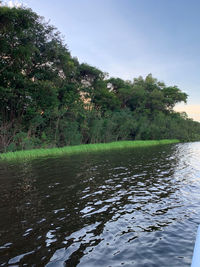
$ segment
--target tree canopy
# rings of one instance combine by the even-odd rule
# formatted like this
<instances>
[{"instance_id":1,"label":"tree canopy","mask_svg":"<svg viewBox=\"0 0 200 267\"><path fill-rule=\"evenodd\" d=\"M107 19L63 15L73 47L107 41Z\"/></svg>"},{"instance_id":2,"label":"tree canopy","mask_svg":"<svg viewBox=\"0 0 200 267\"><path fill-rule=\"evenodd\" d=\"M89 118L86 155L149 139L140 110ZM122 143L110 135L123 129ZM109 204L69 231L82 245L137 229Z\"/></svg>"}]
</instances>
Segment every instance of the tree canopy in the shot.
<instances>
[{"instance_id":1,"label":"tree canopy","mask_svg":"<svg viewBox=\"0 0 200 267\"><path fill-rule=\"evenodd\" d=\"M72 57L58 30L30 9L24 8L11 8L1 5L0 10L0 108L0 151L9 151L39 147L60 146L94 142L103 142L126 139L147 139L178 138L182 140L195 140L200 138L200 124L172 110L177 103L187 101L187 94L183 92L176 86L167 86L149 74L146 78L140 77L136 78L131 81L125 81L119 78L109 78L107 74L97 68L85 63L79 63L78 59Z\"/></svg>"}]
</instances>

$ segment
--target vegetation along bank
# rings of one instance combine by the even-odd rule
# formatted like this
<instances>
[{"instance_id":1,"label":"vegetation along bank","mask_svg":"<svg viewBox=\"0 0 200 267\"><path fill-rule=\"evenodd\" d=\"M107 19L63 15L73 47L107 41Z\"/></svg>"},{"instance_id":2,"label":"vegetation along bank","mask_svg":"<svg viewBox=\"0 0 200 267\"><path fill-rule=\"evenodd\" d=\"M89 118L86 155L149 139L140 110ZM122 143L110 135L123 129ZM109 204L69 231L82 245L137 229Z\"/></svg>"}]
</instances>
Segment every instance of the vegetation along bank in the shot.
<instances>
[{"instance_id":1,"label":"vegetation along bank","mask_svg":"<svg viewBox=\"0 0 200 267\"><path fill-rule=\"evenodd\" d=\"M102 144L90 146L76 146L84 144L106 143L127 140L147 140L178 139L182 141L200 140L200 123L188 118L185 113L177 113L173 109L178 102L187 102L187 94L183 92L176 86L168 86L159 81L150 74L146 78L141 77L135 78L129 81L111 77L97 68L85 63L80 63L77 58L72 57L60 34L56 28L45 22L43 18L27 8L11 8L1 5L0 10L0 122L0 153L24 150L38 149L17 154L2 154L1 158L11 155L23 155L50 153L59 153L75 150L94 149L106 146ZM59 150L43 150L56 147L65 147ZM112 146L117 143L112 143L107 145ZM127 142L127 144L140 144Z\"/></svg>"},{"instance_id":2,"label":"vegetation along bank","mask_svg":"<svg viewBox=\"0 0 200 267\"><path fill-rule=\"evenodd\" d=\"M177 143L180 141L175 139L174 140L170 139L170 140L165 139L167 140L159 140L137 141L121 141L108 143L90 144L86 144L74 146L68 146L60 148L42 149L25 150L23 151L9 152L0 154L0 160L23 160L36 158L41 157L47 157L63 155L71 155L73 154L85 152L86 153L98 151L103 151L117 149L131 148L146 147L150 146L161 145Z\"/></svg>"}]
</instances>

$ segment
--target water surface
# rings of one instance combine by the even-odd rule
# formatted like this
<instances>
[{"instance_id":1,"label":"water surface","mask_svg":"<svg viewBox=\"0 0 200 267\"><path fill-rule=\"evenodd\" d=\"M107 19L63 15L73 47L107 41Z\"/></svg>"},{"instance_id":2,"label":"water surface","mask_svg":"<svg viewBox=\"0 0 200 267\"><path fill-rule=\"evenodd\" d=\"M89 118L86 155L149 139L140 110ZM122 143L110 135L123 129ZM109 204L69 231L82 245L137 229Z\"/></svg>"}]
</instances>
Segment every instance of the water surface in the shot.
<instances>
[{"instance_id":1,"label":"water surface","mask_svg":"<svg viewBox=\"0 0 200 267\"><path fill-rule=\"evenodd\" d=\"M200 222L200 143L188 143L184 144L156 146L147 148L118 150L96 153L40 159L18 163L0 163L0 266L78 266L82 267L105 266L129 266L144 267L159 266L166 267L170 266L179 267L190 266L197 227Z\"/></svg>"}]
</instances>

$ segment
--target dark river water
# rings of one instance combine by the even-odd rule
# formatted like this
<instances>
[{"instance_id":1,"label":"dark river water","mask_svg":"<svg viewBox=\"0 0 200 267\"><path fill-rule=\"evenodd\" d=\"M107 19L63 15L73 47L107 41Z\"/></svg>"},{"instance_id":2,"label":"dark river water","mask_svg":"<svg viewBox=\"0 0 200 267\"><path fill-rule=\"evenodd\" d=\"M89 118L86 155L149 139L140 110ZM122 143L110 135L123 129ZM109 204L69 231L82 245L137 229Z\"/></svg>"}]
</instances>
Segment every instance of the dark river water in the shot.
<instances>
[{"instance_id":1,"label":"dark river water","mask_svg":"<svg viewBox=\"0 0 200 267\"><path fill-rule=\"evenodd\" d=\"M0 266L79 266L84 267L103 266L126 266L149 267L153 266L164 267L181 267L190 266L197 228L200 221L200 143L185 143L187 144L168 145L145 148L77 155L52 158L45 158L17 163L0 163Z\"/></svg>"}]
</instances>

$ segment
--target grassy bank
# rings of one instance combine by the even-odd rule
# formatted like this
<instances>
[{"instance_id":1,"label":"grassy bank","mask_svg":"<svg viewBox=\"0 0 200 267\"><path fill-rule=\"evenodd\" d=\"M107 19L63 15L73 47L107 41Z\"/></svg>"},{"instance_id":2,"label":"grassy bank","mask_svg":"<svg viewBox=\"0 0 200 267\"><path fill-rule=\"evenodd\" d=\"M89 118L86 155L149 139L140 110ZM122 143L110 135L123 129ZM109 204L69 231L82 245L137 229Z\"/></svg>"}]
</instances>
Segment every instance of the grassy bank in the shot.
<instances>
[{"instance_id":1,"label":"grassy bank","mask_svg":"<svg viewBox=\"0 0 200 267\"><path fill-rule=\"evenodd\" d=\"M136 141L121 141L109 143L87 144L80 145L74 146L68 146L60 148L40 149L27 150L23 151L9 152L0 154L0 160L19 160L36 158L41 157L55 156L64 155L68 155L78 153L87 152L102 151L116 149L128 148L141 147L152 146L157 145L168 144L177 143L180 141L176 139L166 139L164 140L158 140Z\"/></svg>"}]
</instances>

